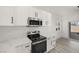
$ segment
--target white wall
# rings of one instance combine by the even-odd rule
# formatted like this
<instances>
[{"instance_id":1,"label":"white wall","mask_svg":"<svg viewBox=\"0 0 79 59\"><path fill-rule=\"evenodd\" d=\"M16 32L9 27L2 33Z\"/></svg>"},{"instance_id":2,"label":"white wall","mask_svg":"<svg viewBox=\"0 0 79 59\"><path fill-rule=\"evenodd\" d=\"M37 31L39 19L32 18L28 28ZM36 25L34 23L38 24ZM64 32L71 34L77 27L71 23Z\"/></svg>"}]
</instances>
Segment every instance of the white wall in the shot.
<instances>
[{"instance_id":1,"label":"white wall","mask_svg":"<svg viewBox=\"0 0 79 59\"><path fill-rule=\"evenodd\" d=\"M52 13L52 22L51 31L53 33L51 33L53 37L54 35L56 38L57 39L61 37L61 16L54 13ZM56 31L57 23L58 22L60 22L60 30Z\"/></svg>"}]
</instances>

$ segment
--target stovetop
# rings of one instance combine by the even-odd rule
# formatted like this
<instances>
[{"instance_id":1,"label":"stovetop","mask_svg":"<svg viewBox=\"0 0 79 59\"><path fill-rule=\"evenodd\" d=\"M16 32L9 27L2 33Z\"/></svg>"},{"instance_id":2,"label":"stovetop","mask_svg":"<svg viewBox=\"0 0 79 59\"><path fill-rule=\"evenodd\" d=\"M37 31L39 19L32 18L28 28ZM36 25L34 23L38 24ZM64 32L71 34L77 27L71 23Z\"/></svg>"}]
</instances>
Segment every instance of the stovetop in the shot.
<instances>
[{"instance_id":1,"label":"stovetop","mask_svg":"<svg viewBox=\"0 0 79 59\"><path fill-rule=\"evenodd\" d=\"M32 41L32 43L37 42L42 40L46 40L46 37L42 36L42 35L36 35L34 36L34 35L28 35L28 37ZM36 37L35 37L36 36Z\"/></svg>"}]
</instances>

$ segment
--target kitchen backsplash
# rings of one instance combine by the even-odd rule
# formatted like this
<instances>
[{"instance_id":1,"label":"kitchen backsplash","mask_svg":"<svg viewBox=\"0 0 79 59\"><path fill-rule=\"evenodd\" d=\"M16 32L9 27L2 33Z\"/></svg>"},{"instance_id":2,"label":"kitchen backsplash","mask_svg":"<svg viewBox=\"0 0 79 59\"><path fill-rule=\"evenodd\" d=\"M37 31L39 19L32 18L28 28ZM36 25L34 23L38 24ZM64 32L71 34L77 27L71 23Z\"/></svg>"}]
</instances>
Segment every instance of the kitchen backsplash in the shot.
<instances>
[{"instance_id":1,"label":"kitchen backsplash","mask_svg":"<svg viewBox=\"0 0 79 59\"><path fill-rule=\"evenodd\" d=\"M48 27L24 27L20 26L22 27L18 26L0 26L0 41L9 40L11 40L21 38L26 35L27 35L27 31L32 31L39 30L41 34L41 35L48 36L49 35L48 32Z\"/></svg>"}]
</instances>

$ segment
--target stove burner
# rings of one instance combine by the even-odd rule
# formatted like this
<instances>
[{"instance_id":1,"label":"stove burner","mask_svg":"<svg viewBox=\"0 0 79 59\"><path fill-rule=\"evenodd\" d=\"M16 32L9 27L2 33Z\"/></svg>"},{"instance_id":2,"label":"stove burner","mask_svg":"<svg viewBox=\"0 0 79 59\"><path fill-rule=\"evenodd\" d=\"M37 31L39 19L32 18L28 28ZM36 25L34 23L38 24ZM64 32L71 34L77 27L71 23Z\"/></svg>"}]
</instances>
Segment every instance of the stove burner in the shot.
<instances>
[{"instance_id":1,"label":"stove burner","mask_svg":"<svg viewBox=\"0 0 79 59\"><path fill-rule=\"evenodd\" d=\"M33 42L31 43L39 41L44 40L47 38L41 35L39 35L39 36L35 34L36 36L36 37L33 35L28 35L28 38Z\"/></svg>"}]
</instances>

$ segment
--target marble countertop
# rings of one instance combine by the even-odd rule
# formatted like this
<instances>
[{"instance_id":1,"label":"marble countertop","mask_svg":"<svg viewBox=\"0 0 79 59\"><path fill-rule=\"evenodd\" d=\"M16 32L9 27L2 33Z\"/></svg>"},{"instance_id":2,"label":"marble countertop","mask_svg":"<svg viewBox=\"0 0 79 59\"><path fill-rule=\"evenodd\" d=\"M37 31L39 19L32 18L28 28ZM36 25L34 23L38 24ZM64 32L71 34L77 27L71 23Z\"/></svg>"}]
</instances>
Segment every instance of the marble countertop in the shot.
<instances>
[{"instance_id":1,"label":"marble countertop","mask_svg":"<svg viewBox=\"0 0 79 59\"><path fill-rule=\"evenodd\" d=\"M26 44L30 43L28 44L31 44L31 40L24 36L25 37L21 37L17 39L14 39L2 41L0 43L0 52L6 52L6 49L7 51L12 49L19 45L27 43Z\"/></svg>"}]
</instances>

